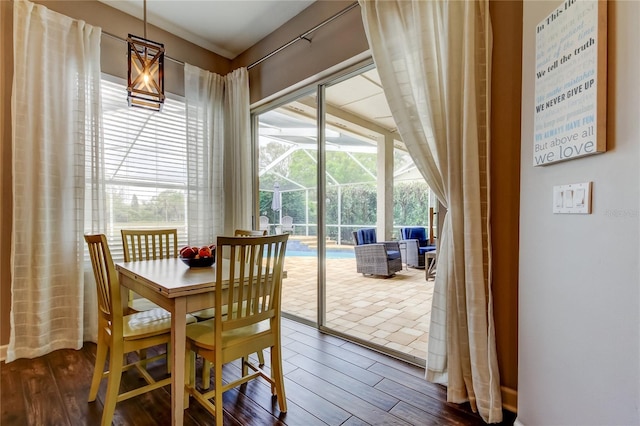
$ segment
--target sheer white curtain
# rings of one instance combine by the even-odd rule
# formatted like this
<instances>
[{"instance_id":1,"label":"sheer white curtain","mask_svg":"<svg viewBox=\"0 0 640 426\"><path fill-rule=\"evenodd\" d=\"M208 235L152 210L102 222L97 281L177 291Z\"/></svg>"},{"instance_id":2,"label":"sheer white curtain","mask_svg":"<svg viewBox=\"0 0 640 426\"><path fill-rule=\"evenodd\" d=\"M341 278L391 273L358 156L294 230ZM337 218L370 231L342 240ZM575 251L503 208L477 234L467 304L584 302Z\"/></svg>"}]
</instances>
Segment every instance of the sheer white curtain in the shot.
<instances>
[{"instance_id":1,"label":"sheer white curtain","mask_svg":"<svg viewBox=\"0 0 640 426\"><path fill-rule=\"evenodd\" d=\"M360 1L362 15L368 39L387 99L402 138L420 171L447 211L440 237L438 267L434 292L427 365L427 380L447 384L448 401L455 402L469 401L488 423L499 422L502 418L500 387L493 320L489 231L488 166L490 94L491 34L488 1Z\"/></svg>"},{"instance_id":2,"label":"sheer white curtain","mask_svg":"<svg viewBox=\"0 0 640 426\"><path fill-rule=\"evenodd\" d=\"M100 162L99 150L100 138L100 29L51 11L44 7L27 1L17 0L14 4L14 75L12 95L13 157L13 194L11 331L7 360L36 357L60 348L81 348L84 338L95 338L95 316L85 311L95 312L95 287L84 283L84 252L85 205L99 207L101 196L92 197L93 187L86 187L85 160Z\"/></svg>"},{"instance_id":3,"label":"sheer white curtain","mask_svg":"<svg viewBox=\"0 0 640 426\"><path fill-rule=\"evenodd\" d=\"M187 147L187 177L188 181L187 200L187 216L188 240L190 244L198 245L214 243L216 236L224 234L224 199L223 176L224 152L224 77L185 63L185 92Z\"/></svg>"},{"instance_id":4,"label":"sheer white curtain","mask_svg":"<svg viewBox=\"0 0 640 426\"><path fill-rule=\"evenodd\" d=\"M252 229L252 165L250 119L250 102L248 73L246 68L239 68L226 76L225 96L226 116L225 139L226 143L225 150L225 229L226 235L233 235L234 229Z\"/></svg>"},{"instance_id":5,"label":"sheer white curtain","mask_svg":"<svg viewBox=\"0 0 640 426\"><path fill-rule=\"evenodd\" d=\"M185 63L185 94L187 121L188 214L189 243L214 241L217 235L232 235L236 228L250 229L252 208L250 125L248 74L246 68L240 68L224 77Z\"/></svg>"}]
</instances>

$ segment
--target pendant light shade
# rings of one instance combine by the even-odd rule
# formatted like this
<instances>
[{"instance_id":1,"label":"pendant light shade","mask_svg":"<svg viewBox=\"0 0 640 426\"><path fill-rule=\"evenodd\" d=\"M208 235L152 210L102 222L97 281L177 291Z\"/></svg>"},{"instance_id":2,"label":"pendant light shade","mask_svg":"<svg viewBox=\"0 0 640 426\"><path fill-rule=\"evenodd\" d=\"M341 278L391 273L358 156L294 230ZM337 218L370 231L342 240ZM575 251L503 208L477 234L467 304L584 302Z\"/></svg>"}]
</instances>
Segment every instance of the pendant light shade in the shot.
<instances>
[{"instance_id":1,"label":"pendant light shade","mask_svg":"<svg viewBox=\"0 0 640 426\"><path fill-rule=\"evenodd\" d=\"M128 47L128 100L129 106L135 106L149 109L157 111L161 110L165 99L164 90L164 45L150 40L146 39L146 0L144 2L144 38L129 34L127 39Z\"/></svg>"}]
</instances>

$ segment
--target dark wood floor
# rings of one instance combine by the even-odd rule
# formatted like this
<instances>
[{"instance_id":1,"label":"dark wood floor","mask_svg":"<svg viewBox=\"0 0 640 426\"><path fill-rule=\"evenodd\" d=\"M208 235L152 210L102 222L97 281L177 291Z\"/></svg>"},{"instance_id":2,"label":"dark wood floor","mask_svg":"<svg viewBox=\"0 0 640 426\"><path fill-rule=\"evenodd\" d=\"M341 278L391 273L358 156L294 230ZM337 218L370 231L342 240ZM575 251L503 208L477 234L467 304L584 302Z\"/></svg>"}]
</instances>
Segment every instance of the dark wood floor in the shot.
<instances>
[{"instance_id":1,"label":"dark wood floor","mask_svg":"<svg viewBox=\"0 0 640 426\"><path fill-rule=\"evenodd\" d=\"M485 425L480 417L471 412L469 405L447 404L445 387L425 382L421 369L343 340L320 333L316 329L288 320L283 321L283 352L288 412L281 414L267 384L259 380L224 393L225 425L292 425L301 426L324 425ZM95 344L87 343L81 351L61 350L33 360L21 359L8 364L0 364L1 381L0 398L2 412L0 425L99 425L106 384L103 380L97 402L86 402L95 356ZM164 425L170 423L170 388L166 387L117 404L114 419L115 425ZM213 425L213 418L193 400L185 413L185 425ZM136 372L125 373L122 387L133 388L142 380ZM164 362L160 361L151 367L154 378L166 376ZM239 371L239 365L225 365L224 375L232 379ZM515 415L506 411L504 425L512 425Z\"/></svg>"}]
</instances>

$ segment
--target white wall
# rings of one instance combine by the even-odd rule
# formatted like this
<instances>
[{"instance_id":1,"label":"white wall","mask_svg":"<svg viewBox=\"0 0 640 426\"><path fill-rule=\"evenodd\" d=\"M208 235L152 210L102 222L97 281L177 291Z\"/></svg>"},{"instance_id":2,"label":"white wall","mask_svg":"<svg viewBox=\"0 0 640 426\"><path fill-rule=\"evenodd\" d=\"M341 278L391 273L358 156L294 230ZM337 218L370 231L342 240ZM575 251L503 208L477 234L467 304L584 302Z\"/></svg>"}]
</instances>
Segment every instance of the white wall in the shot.
<instances>
[{"instance_id":1,"label":"white wall","mask_svg":"<svg viewBox=\"0 0 640 426\"><path fill-rule=\"evenodd\" d=\"M639 252L640 84L640 1L609 1L608 112L607 152L544 167L532 167L535 25L560 5L561 1L525 1L523 17L523 67L519 301L518 423L525 425L640 425L640 299ZM552 215L552 185L593 181L593 212L589 215Z\"/></svg>"}]
</instances>

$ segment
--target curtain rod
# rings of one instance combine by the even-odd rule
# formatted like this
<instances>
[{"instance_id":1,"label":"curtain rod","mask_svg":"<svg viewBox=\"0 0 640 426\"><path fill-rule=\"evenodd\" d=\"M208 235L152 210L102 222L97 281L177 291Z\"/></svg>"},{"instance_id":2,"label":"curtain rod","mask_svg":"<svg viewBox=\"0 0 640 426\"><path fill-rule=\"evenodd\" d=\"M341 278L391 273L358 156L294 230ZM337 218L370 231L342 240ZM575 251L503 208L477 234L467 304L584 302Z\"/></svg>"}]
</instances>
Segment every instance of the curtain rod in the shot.
<instances>
[{"instance_id":1,"label":"curtain rod","mask_svg":"<svg viewBox=\"0 0 640 426\"><path fill-rule=\"evenodd\" d=\"M341 11L334 15L297 37L256 61L247 66L247 70L248 70L268 59L298 41L305 39L309 41L306 37L323 26L343 15L358 6L358 2L354 2ZM122 42L127 43L127 40L105 31L101 31L104 35ZM172 61L180 65L184 65L184 62L168 56L165 53L165 59Z\"/></svg>"},{"instance_id":2,"label":"curtain rod","mask_svg":"<svg viewBox=\"0 0 640 426\"><path fill-rule=\"evenodd\" d=\"M355 2L350 5L336 14L327 19L304 33L278 48L270 53L247 66L247 70L248 70L268 59L276 54L300 40L304 39L310 41L306 37L313 32L325 25L341 16L358 6L358 2Z\"/></svg>"},{"instance_id":3,"label":"curtain rod","mask_svg":"<svg viewBox=\"0 0 640 426\"><path fill-rule=\"evenodd\" d=\"M102 34L111 38L122 42L127 43L127 40L120 37L112 34L102 30ZM180 65L184 65L185 63L184 62L168 56L165 53L165 59L172 61Z\"/></svg>"}]
</instances>

